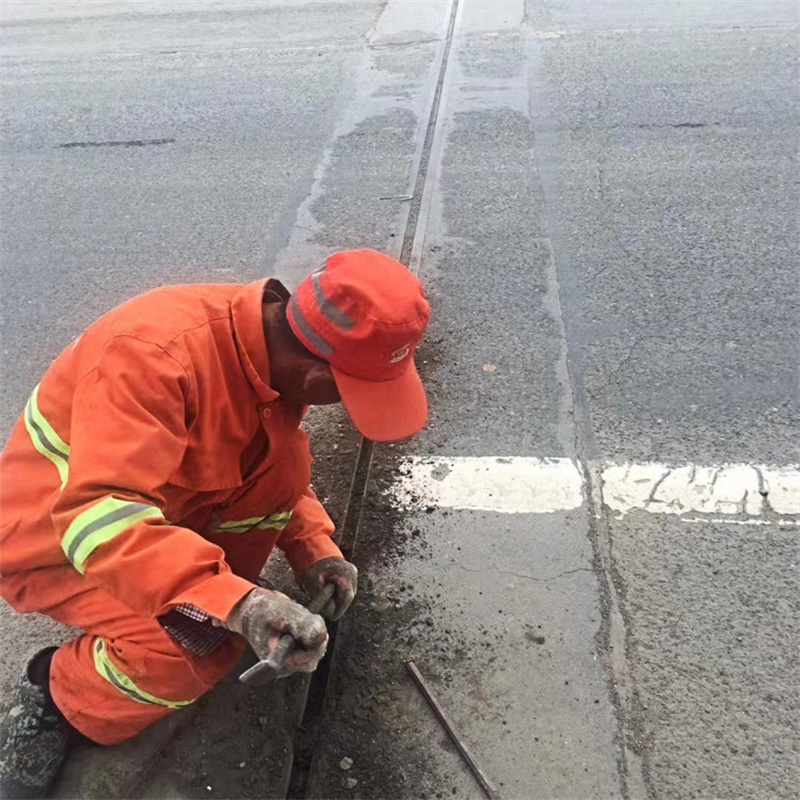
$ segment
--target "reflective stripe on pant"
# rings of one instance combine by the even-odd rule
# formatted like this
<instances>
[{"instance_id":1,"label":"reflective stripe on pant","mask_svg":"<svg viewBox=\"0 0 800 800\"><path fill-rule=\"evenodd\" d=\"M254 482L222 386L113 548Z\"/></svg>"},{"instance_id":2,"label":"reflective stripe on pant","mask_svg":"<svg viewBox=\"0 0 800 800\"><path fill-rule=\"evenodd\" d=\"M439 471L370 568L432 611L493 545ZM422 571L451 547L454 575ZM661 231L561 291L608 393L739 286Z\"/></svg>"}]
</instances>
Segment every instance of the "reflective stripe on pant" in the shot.
<instances>
[{"instance_id":1,"label":"reflective stripe on pant","mask_svg":"<svg viewBox=\"0 0 800 800\"><path fill-rule=\"evenodd\" d=\"M53 699L72 726L98 744L115 744L131 738L159 719L193 702L219 682L231 671L247 648L243 637L232 634L214 654L202 657L195 656L169 637L156 621L134 615L121 603L100 590L94 589L61 602L47 612L61 622L82 627L87 633L59 648L51 663L50 686Z\"/></svg>"}]
</instances>

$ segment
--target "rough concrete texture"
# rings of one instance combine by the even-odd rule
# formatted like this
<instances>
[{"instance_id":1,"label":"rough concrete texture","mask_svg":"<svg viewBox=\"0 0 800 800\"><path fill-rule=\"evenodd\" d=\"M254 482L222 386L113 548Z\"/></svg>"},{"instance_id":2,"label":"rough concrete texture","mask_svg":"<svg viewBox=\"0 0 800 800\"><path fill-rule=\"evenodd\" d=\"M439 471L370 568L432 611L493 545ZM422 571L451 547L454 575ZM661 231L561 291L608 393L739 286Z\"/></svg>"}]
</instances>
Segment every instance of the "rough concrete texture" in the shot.
<instances>
[{"instance_id":1,"label":"rough concrete texture","mask_svg":"<svg viewBox=\"0 0 800 800\"><path fill-rule=\"evenodd\" d=\"M447 0L428 0L416 4L413 20L397 2L387 3L370 31L353 79L358 88L341 109L331 139L317 167L314 180L292 220L293 228L282 250L273 255L268 248L264 258L289 287L294 287L306 273L308 263L321 264L332 249L374 247L396 257L400 255L417 167L442 52L446 23Z\"/></svg>"},{"instance_id":2,"label":"rough concrete texture","mask_svg":"<svg viewBox=\"0 0 800 800\"><path fill-rule=\"evenodd\" d=\"M800 742L796 733L800 711L800 661L795 644L800 636L800 549L796 529L781 530L743 525L732 531L713 524L687 525L637 512L611 525L614 562L623 608L629 622L629 656L638 695L641 733L646 743L646 774L653 796L698 798L719 797L795 797L800 775Z\"/></svg>"},{"instance_id":3,"label":"rough concrete texture","mask_svg":"<svg viewBox=\"0 0 800 800\"><path fill-rule=\"evenodd\" d=\"M623 32L562 38L530 45L536 84L531 106L537 138L537 160L548 187L552 227L558 238L559 276L565 292L571 355L591 413L598 450L609 457L654 460L794 462L798 457L797 441L796 336L799 297L792 267L797 241L797 215L775 214L776 207L795 207L796 117L792 100L796 74L796 30L779 27L747 30Z\"/></svg>"},{"instance_id":4,"label":"rough concrete texture","mask_svg":"<svg viewBox=\"0 0 800 800\"><path fill-rule=\"evenodd\" d=\"M550 379L561 350L558 326L548 308L548 273L553 259L547 242L536 229L537 200L530 176L530 134L524 117L508 109L462 112L454 118L443 169L446 182L442 195L449 236L436 242L429 238L430 254L425 264L427 288L439 312L432 323L424 355L436 359L437 369L427 370L432 392L442 400L432 410L433 425L424 432L422 441L441 440L441 426L451 428L447 455L475 454L496 454L563 454L556 423L559 412L558 386ZM524 228L506 224L510 209L530 220ZM498 237L508 241L508 251L498 252ZM503 263L502 272L492 268L499 257Z\"/></svg>"},{"instance_id":5,"label":"rough concrete texture","mask_svg":"<svg viewBox=\"0 0 800 800\"><path fill-rule=\"evenodd\" d=\"M580 458L707 464L732 463L797 463L796 266L797 218L778 209L796 207L792 182L796 172L796 115L791 101L796 74L797 8L783 3L609 3L591 5L528 3L531 108L537 168L543 183L565 324ZM592 526L598 556L611 576L609 642L618 642L613 667L627 689L619 693L619 715L629 747L642 758L643 792L655 797L793 796L800 781L796 719L797 537L793 527L781 531L775 518L759 527L734 518L698 523L637 513L620 520L602 514Z\"/></svg>"},{"instance_id":6,"label":"rough concrete texture","mask_svg":"<svg viewBox=\"0 0 800 800\"><path fill-rule=\"evenodd\" d=\"M398 514L381 491L391 485L394 459L388 451L375 458L367 509L358 538L356 563L367 577L358 605L339 629L334 670L309 785L309 797L479 797L483 795L406 673L406 662L414 661L442 703L473 755L504 797L613 797L619 794L613 716L594 642L600 620L584 509L575 513L544 515L512 515L434 510ZM341 785L340 761L344 755L355 760L349 775L360 782L351 790Z\"/></svg>"},{"instance_id":7,"label":"rough concrete texture","mask_svg":"<svg viewBox=\"0 0 800 800\"><path fill-rule=\"evenodd\" d=\"M432 395L431 424L418 438L420 451L450 455L568 455L570 435L561 428L564 386L559 385L563 345L551 249L545 229L544 198L532 157L533 139L526 109L524 50L518 30L506 30L489 37L479 33L457 37L452 52L447 106L442 126L447 133L424 251L422 277L436 310L422 354L422 367ZM472 10L468 5L460 22L469 30ZM486 81L502 75L500 83Z\"/></svg>"},{"instance_id":8,"label":"rough concrete texture","mask_svg":"<svg viewBox=\"0 0 800 800\"><path fill-rule=\"evenodd\" d=\"M305 198L343 104L352 96L365 38L380 13L381 2L247 4L246 13L226 13L224 6L207 5L204 11L182 2L159 4L156 14L118 15L114 4L105 4L106 15L83 17L89 2L55 6L30 2L3 4L16 12L4 35L3 240L4 263L2 307L4 355L25 351L24 364L11 357L1 388L3 436L50 360L86 325L110 307L147 288L164 283L252 281L269 273L260 256L286 244L299 203ZM63 144L174 139L164 145L60 148Z\"/></svg>"},{"instance_id":9,"label":"rough concrete texture","mask_svg":"<svg viewBox=\"0 0 800 800\"><path fill-rule=\"evenodd\" d=\"M368 580L357 605L340 627L308 788L308 797L481 797L481 789L458 757L406 673L405 663L413 659L448 710L467 744L503 797L608 797L622 794L615 717L598 648L601 622L586 508L564 514L508 515L429 508L397 509L385 492L392 485L399 455L561 455L571 449L571 436L564 421L565 397L562 333L545 225L543 195L531 160L532 137L526 111L524 46L518 30L504 30L487 37L482 31L485 8L465 5L454 42L440 125L447 132L426 225L421 276L436 311L419 357L431 404L430 425L411 443L376 450L354 557ZM338 764L345 755L355 761L345 778ZM518 25L521 17L508 17L505 26Z\"/></svg>"}]
</instances>

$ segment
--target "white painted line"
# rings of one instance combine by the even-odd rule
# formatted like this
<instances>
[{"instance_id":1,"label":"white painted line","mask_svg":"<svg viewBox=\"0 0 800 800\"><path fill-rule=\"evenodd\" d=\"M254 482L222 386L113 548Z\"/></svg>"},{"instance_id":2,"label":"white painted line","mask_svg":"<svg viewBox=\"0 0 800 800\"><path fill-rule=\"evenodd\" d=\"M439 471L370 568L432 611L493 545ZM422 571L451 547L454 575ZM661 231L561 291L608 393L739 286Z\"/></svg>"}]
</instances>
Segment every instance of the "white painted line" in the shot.
<instances>
[{"instance_id":1,"label":"white painted line","mask_svg":"<svg viewBox=\"0 0 800 800\"><path fill-rule=\"evenodd\" d=\"M787 528L800 527L800 519L788 518L780 518L776 520L757 518L739 519L731 517L706 517L702 518L694 517L680 517L681 523L696 524L731 524L753 526L775 526L783 528Z\"/></svg>"},{"instance_id":2,"label":"white painted line","mask_svg":"<svg viewBox=\"0 0 800 800\"><path fill-rule=\"evenodd\" d=\"M656 513L676 514L699 513L758 517L772 511L779 515L800 514L800 471L794 466L778 467L731 464L716 466L683 465L673 467L657 463L610 465L602 470L602 493L605 506L621 516L637 508Z\"/></svg>"},{"instance_id":3,"label":"white painted line","mask_svg":"<svg viewBox=\"0 0 800 800\"><path fill-rule=\"evenodd\" d=\"M770 524L774 516L800 515L800 470L796 465L782 466L727 464L714 466L686 465L672 466L653 462L638 464L605 464L601 470L603 504L618 517L636 510L680 516L688 522L735 522L746 524L755 518L762 518L759 524ZM398 505L406 508L431 506L502 513L549 513L579 508L584 502L584 474L579 464L567 458L493 457L413 457L404 460L393 494ZM709 516L687 518L691 515L704 514Z\"/></svg>"},{"instance_id":4,"label":"white painted line","mask_svg":"<svg viewBox=\"0 0 800 800\"><path fill-rule=\"evenodd\" d=\"M505 513L546 513L577 508L583 504L582 475L577 465L571 459L504 458L500 457L454 458L408 458L402 468L400 478L394 489L395 500L403 507L434 506Z\"/></svg>"}]
</instances>

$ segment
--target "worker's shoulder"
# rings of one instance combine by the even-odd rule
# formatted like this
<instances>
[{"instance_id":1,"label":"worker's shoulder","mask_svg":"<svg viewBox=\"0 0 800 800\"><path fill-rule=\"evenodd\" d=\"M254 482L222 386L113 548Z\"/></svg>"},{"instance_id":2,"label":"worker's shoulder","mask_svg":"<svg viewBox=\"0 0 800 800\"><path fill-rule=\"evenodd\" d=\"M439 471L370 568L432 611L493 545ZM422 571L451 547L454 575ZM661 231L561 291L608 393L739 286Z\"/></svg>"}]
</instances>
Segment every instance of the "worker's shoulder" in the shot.
<instances>
[{"instance_id":1,"label":"worker's shoulder","mask_svg":"<svg viewBox=\"0 0 800 800\"><path fill-rule=\"evenodd\" d=\"M177 339L192 332L201 336L215 323L229 321L232 315L232 303L244 286L237 284L193 284L161 287L146 292L125 302L101 317L93 327L96 335L103 339L126 336L164 347L168 346Z\"/></svg>"}]
</instances>

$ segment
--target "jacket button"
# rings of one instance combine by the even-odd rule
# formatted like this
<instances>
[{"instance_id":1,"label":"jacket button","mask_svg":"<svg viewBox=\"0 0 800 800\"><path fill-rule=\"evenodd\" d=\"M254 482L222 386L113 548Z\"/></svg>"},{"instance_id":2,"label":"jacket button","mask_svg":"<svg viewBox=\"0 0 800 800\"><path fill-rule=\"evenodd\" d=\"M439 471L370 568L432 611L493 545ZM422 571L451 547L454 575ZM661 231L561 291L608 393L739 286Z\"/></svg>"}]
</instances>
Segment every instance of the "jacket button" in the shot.
<instances>
[{"instance_id":1,"label":"jacket button","mask_svg":"<svg viewBox=\"0 0 800 800\"><path fill-rule=\"evenodd\" d=\"M268 407L264 407L261 411L261 414L264 419L269 419L271 415L271 411Z\"/></svg>"}]
</instances>

